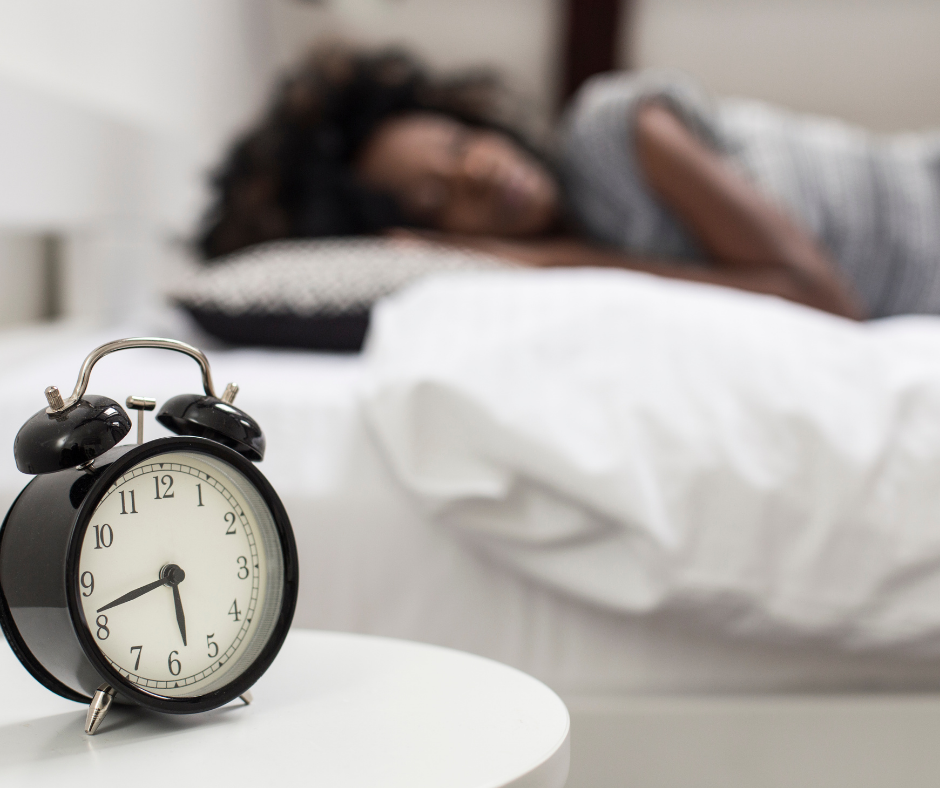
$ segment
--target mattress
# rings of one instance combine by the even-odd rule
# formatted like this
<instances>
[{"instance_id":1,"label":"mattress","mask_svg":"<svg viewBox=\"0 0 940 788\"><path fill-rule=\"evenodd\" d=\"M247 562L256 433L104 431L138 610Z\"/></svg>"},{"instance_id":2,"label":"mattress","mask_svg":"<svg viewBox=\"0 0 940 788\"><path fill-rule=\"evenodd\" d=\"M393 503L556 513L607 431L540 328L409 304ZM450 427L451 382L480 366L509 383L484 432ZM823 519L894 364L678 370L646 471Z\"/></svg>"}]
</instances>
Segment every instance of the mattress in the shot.
<instances>
[{"instance_id":1,"label":"mattress","mask_svg":"<svg viewBox=\"0 0 940 788\"><path fill-rule=\"evenodd\" d=\"M236 403L260 423L268 439L267 455L260 467L281 496L293 523L300 555L301 581L295 627L377 634L443 645L494 658L538 677L567 699L597 695L649 693L741 693L940 689L940 663L885 653L852 653L805 641L758 642L715 634L687 614L624 615L575 599L521 575L434 520L397 481L362 415L361 400L367 368L360 356L333 356L304 352L215 348L178 317L162 317L104 332L72 327L45 327L0 334L0 440L7 442L6 459L0 465L0 506L5 511L27 480L13 464L12 443L19 426L44 404L43 390L51 384L70 392L83 357L98 344L123 336L164 334L195 343L208 352L217 386L233 380L242 388ZM142 349L109 356L96 365L88 391L123 401L129 394L165 399L177 393L200 391L199 371L191 360L177 354ZM149 439L166 433L150 415L145 431Z\"/></svg>"}]
</instances>

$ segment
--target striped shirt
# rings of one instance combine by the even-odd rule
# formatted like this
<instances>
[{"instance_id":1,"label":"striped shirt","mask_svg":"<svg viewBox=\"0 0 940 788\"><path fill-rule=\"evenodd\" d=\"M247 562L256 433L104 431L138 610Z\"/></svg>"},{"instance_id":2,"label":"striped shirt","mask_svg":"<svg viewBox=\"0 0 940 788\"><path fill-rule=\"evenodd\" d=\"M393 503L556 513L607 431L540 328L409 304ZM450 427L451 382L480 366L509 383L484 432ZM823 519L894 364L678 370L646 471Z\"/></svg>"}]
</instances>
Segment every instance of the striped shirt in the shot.
<instances>
[{"instance_id":1,"label":"striped shirt","mask_svg":"<svg viewBox=\"0 0 940 788\"><path fill-rule=\"evenodd\" d=\"M724 154L729 162L824 246L853 283L872 317L911 313L940 313L940 133L880 137L835 120L797 115L753 101L735 100L710 101L692 82L678 74L646 72L638 74L617 73L594 78L580 91L563 122L561 144L562 171L571 212L591 237L639 256L705 261L706 257L673 214L652 195L642 178L633 142L635 112L640 102L655 98L670 107L697 136Z\"/></svg>"}]
</instances>

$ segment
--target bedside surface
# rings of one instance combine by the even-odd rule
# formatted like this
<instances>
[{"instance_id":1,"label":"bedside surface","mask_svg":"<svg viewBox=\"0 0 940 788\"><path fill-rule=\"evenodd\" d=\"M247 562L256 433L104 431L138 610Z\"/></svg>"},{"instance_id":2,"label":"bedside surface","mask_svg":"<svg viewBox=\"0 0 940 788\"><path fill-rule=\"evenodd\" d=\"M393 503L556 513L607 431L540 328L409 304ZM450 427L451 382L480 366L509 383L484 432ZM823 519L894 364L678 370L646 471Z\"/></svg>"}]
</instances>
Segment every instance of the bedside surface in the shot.
<instances>
[{"instance_id":1,"label":"bedside surface","mask_svg":"<svg viewBox=\"0 0 940 788\"><path fill-rule=\"evenodd\" d=\"M501 786L561 788L567 779L569 750L569 718L563 702L539 681L504 665L460 652L407 642L353 635L293 630L269 671L252 687L254 702L248 707L237 701L214 711L193 715L161 715L135 708L113 706L95 737L83 734L86 707L55 696L32 679L4 642L0 642L0 671L4 692L0 713L0 784L9 785L129 786L250 785L321 786L332 788L495 788Z\"/></svg>"}]
</instances>

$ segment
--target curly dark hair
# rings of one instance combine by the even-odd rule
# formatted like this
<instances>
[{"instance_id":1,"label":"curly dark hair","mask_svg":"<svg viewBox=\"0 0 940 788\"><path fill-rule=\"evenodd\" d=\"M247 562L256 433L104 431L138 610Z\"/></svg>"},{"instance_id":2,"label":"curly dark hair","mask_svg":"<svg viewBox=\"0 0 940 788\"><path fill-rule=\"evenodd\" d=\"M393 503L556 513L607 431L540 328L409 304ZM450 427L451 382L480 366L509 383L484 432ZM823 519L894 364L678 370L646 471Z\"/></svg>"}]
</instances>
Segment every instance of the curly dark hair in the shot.
<instances>
[{"instance_id":1,"label":"curly dark hair","mask_svg":"<svg viewBox=\"0 0 940 788\"><path fill-rule=\"evenodd\" d=\"M367 54L336 44L314 50L282 83L267 114L258 125L236 142L212 179L216 197L195 243L206 260L225 255L247 246L273 239L368 234L407 222L391 196L368 189L356 177L351 166L366 141L382 122L393 116L415 111L440 112L470 125L501 130L530 151L534 148L507 121L507 93L492 72L477 71L437 80L413 56L396 49Z\"/></svg>"}]
</instances>

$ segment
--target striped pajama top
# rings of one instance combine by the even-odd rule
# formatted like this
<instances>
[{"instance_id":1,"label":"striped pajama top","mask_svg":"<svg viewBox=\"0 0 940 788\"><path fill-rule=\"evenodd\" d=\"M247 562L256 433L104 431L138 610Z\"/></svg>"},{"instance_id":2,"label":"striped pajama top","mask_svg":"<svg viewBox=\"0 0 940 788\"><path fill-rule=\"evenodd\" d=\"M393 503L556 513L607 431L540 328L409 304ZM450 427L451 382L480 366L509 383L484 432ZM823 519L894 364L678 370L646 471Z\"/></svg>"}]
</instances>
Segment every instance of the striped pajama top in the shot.
<instances>
[{"instance_id":1,"label":"striped pajama top","mask_svg":"<svg viewBox=\"0 0 940 788\"><path fill-rule=\"evenodd\" d=\"M731 164L825 247L854 285L872 317L911 313L940 314L940 133L880 137L835 120L797 115L755 101L733 100L711 101L692 82L678 74L647 72L637 74L619 73L595 77L582 88L562 121L561 165L569 209L592 238L640 256L701 261L706 257L671 212L656 200L642 179L632 140L638 104L651 98L664 102L704 141L723 153Z\"/></svg>"}]
</instances>

